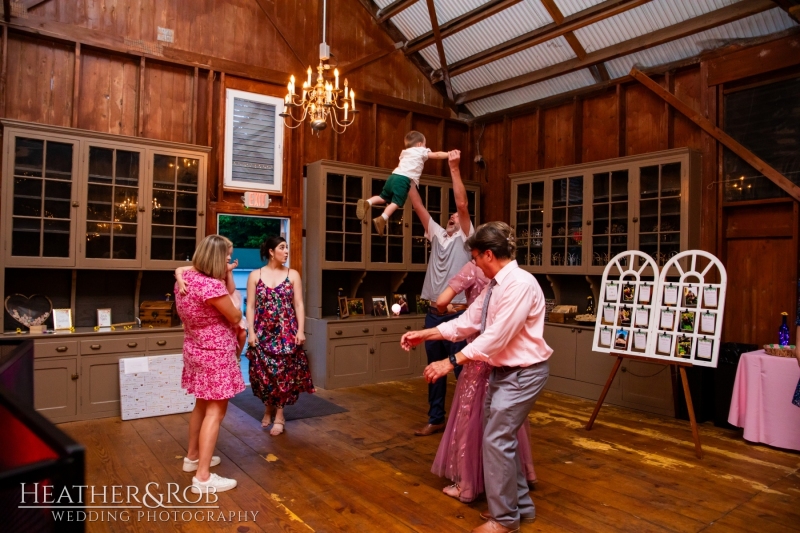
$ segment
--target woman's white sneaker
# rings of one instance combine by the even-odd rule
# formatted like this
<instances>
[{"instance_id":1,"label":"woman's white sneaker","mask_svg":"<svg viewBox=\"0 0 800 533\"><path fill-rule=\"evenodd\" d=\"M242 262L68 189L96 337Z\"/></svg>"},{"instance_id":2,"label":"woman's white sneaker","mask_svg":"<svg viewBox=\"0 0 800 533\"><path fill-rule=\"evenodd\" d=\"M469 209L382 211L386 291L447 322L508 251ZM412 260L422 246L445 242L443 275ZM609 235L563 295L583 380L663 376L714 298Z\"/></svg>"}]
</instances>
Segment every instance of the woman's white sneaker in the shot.
<instances>
[{"instance_id":1,"label":"woman's white sneaker","mask_svg":"<svg viewBox=\"0 0 800 533\"><path fill-rule=\"evenodd\" d=\"M195 460L190 460L186 457L184 457L183 466L183 472L192 472L198 470L199 459ZM221 460L219 456L212 456L210 463L210 467L213 467L219 464Z\"/></svg>"},{"instance_id":2,"label":"woman's white sneaker","mask_svg":"<svg viewBox=\"0 0 800 533\"><path fill-rule=\"evenodd\" d=\"M199 481L196 476L192 478L192 492L196 494L203 494L211 492L223 492L235 488L237 485L237 481L233 479L225 478L212 473L207 481L203 482ZM211 490L212 488L216 490Z\"/></svg>"}]
</instances>

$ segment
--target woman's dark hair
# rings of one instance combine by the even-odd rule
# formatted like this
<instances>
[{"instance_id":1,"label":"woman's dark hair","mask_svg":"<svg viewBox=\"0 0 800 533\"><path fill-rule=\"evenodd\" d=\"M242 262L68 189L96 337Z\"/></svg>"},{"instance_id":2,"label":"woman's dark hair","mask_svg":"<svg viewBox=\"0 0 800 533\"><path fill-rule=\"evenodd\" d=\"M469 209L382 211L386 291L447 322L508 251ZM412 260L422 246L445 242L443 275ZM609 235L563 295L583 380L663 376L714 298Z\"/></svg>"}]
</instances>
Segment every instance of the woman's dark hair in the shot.
<instances>
[{"instance_id":1,"label":"woman's dark hair","mask_svg":"<svg viewBox=\"0 0 800 533\"><path fill-rule=\"evenodd\" d=\"M274 249L278 247L281 243L285 243L286 239L281 236L270 236L265 239L262 243L260 249L260 253L261 259L266 261L270 259L269 251Z\"/></svg>"},{"instance_id":2,"label":"woman's dark hair","mask_svg":"<svg viewBox=\"0 0 800 533\"><path fill-rule=\"evenodd\" d=\"M483 224L479 226L473 235L466 240L465 247L470 250L476 250L483 253L490 249L494 256L500 259L511 258L515 257L516 247L516 243L514 233L512 228L504 222L496 221Z\"/></svg>"}]
</instances>

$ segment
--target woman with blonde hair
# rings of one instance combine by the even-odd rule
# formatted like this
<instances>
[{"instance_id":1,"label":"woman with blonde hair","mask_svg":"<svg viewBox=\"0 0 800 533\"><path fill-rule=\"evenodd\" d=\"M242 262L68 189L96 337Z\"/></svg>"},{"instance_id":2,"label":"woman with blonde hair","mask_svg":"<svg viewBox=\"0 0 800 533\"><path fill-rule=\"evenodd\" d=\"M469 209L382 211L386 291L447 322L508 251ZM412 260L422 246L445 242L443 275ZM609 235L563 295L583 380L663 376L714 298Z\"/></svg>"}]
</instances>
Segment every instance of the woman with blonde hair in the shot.
<instances>
[{"instance_id":1,"label":"woman with blonde hair","mask_svg":"<svg viewBox=\"0 0 800 533\"><path fill-rule=\"evenodd\" d=\"M232 275L229 265L233 248L231 241L221 235L208 235L198 246L193 257L193 269L184 272L185 291L175 290L177 311L184 325L184 339L182 387L197 398L189 425L189 447L183 463L183 471L196 473L192 480L192 491L196 493L221 492L235 488L237 481L209 473L209 468L220 463L220 458L212 455L217 439L221 422L226 413L228 400L246 388L237 359L236 327L242 317L241 310L233 306L225 280Z\"/></svg>"}]
</instances>

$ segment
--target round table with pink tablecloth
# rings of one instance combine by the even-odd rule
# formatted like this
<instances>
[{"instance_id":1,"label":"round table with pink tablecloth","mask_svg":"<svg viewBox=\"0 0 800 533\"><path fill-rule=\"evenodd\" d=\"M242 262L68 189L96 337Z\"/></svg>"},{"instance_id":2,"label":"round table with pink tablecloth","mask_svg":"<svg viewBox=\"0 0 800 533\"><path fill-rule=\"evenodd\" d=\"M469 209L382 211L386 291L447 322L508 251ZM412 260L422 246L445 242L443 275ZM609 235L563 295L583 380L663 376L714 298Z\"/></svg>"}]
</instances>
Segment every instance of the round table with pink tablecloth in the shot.
<instances>
[{"instance_id":1,"label":"round table with pink tablecloth","mask_svg":"<svg viewBox=\"0 0 800 533\"><path fill-rule=\"evenodd\" d=\"M796 359L768 355L762 350L742 354L738 366L729 413L728 422L744 429L744 438L749 441L762 443L781 448L800 450L800 408L792 404L792 398L800 376L800 368Z\"/></svg>"}]
</instances>

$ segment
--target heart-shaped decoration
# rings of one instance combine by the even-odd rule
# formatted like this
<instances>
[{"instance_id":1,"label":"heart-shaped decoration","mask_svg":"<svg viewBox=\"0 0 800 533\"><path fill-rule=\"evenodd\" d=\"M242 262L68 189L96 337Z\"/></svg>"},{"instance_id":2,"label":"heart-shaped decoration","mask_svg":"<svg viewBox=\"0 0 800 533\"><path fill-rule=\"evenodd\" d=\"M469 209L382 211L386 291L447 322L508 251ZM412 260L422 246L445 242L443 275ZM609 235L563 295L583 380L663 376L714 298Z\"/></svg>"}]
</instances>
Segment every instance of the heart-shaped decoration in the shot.
<instances>
[{"instance_id":1,"label":"heart-shaped decoration","mask_svg":"<svg viewBox=\"0 0 800 533\"><path fill-rule=\"evenodd\" d=\"M29 297L19 294L14 294L7 297L4 302L5 308L11 317L21 324L27 327L43 325L50 316L52 312L52 302L47 296L35 294Z\"/></svg>"}]
</instances>

